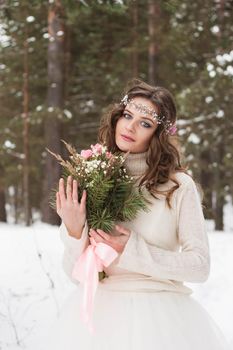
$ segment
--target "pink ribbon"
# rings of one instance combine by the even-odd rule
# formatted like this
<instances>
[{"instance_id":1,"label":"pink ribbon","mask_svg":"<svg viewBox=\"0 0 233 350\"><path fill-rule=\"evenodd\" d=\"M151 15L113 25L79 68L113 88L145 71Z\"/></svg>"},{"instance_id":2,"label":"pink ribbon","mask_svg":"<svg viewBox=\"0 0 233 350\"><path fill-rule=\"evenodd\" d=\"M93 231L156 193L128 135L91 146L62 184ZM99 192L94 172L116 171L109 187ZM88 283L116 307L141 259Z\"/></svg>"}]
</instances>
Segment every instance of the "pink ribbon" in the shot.
<instances>
[{"instance_id":1,"label":"pink ribbon","mask_svg":"<svg viewBox=\"0 0 233 350\"><path fill-rule=\"evenodd\" d=\"M83 302L81 308L81 317L83 322L87 324L90 332L94 335L94 328L92 322L92 317L94 305L94 299L97 288L98 287L99 277L98 273L103 271L104 266L106 267L110 265L115 259L118 255L115 249L108 245L104 243L96 243L94 239L90 238L91 243L76 261L72 273L72 277L82 283L84 288L83 293Z\"/></svg>"}]
</instances>

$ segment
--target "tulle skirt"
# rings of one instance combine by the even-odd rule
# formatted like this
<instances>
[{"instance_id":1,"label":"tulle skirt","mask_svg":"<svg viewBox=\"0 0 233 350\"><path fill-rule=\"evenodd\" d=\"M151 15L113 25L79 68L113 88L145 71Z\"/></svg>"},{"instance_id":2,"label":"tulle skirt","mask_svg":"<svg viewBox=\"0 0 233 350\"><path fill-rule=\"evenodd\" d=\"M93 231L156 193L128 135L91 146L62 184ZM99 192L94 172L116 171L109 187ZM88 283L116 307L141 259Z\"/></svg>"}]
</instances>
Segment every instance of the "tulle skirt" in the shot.
<instances>
[{"instance_id":1,"label":"tulle skirt","mask_svg":"<svg viewBox=\"0 0 233 350\"><path fill-rule=\"evenodd\" d=\"M225 339L220 329L210 315L192 296L180 293L164 291L155 292L117 291L107 290L103 288L98 288L95 298L95 306L93 316L93 323L95 330L95 334L91 335L87 327L83 322L80 316L80 310L83 290L80 284L75 291L68 297L62 308L60 316L41 345L41 349L46 350L156 350L229 350L230 348Z\"/></svg>"}]
</instances>

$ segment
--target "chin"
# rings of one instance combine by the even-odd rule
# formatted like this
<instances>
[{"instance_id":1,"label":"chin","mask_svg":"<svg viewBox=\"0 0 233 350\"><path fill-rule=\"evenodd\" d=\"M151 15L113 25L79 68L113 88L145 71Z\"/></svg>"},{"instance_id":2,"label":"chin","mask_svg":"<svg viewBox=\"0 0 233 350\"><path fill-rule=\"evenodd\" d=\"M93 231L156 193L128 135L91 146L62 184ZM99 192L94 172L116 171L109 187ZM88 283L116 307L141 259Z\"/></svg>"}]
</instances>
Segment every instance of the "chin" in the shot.
<instances>
[{"instance_id":1,"label":"chin","mask_svg":"<svg viewBox=\"0 0 233 350\"><path fill-rule=\"evenodd\" d=\"M119 151L125 152L130 151L132 150L132 146L126 144L122 142L116 142L117 147L121 150Z\"/></svg>"},{"instance_id":2,"label":"chin","mask_svg":"<svg viewBox=\"0 0 233 350\"><path fill-rule=\"evenodd\" d=\"M122 141L118 142L116 140L116 144L119 149L123 152L127 152L130 151L132 153L139 153L140 151L139 149L139 152L133 143L128 145L129 144L124 143L126 142L120 142Z\"/></svg>"},{"instance_id":3,"label":"chin","mask_svg":"<svg viewBox=\"0 0 233 350\"><path fill-rule=\"evenodd\" d=\"M133 150L129 147L128 147L121 145L117 145L120 150L120 151L125 152L131 151L130 152Z\"/></svg>"}]
</instances>

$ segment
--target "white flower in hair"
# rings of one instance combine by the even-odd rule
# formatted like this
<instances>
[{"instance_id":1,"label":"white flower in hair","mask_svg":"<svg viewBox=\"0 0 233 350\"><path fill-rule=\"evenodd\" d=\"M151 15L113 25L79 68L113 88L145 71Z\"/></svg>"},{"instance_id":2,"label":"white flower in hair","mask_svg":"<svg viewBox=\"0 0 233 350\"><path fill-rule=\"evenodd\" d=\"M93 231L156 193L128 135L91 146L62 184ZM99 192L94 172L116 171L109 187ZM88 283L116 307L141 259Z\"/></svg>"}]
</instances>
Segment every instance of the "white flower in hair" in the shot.
<instances>
[{"instance_id":1,"label":"white flower in hair","mask_svg":"<svg viewBox=\"0 0 233 350\"><path fill-rule=\"evenodd\" d=\"M155 121L159 124L163 124L166 134L173 135L176 133L177 129L175 124L174 124L168 119L163 115L161 115L159 116L155 110L151 108L150 108L146 105L139 103L135 103L134 99L129 99L129 97L127 93L122 99L121 102L124 106L129 105L130 107L132 106L142 113L142 114L146 115L148 114L152 116Z\"/></svg>"},{"instance_id":2,"label":"white flower in hair","mask_svg":"<svg viewBox=\"0 0 233 350\"><path fill-rule=\"evenodd\" d=\"M128 95L126 94L121 101L121 103L124 103L122 104L127 105L128 99Z\"/></svg>"}]
</instances>

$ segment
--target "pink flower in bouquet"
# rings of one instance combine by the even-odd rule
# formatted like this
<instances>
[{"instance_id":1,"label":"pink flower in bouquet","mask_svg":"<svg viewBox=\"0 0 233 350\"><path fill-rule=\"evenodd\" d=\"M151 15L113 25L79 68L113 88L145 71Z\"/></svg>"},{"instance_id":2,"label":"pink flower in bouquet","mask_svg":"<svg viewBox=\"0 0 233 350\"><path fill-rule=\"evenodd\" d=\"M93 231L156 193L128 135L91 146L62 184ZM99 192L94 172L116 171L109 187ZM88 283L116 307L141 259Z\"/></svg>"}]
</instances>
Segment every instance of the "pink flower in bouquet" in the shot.
<instances>
[{"instance_id":1,"label":"pink flower in bouquet","mask_svg":"<svg viewBox=\"0 0 233 350\"><path fill-rule=\"evenodd\" d=\"M89 159L93 154L92 150L88 149L86 150L82 150L80 155L85 159Z\"/></svg>"},{"instance_id":2,"label":"pink flower in bouquet","mask_svg":"<svg viewBox=\"0 0 233 350\"><path fill-rule=\"evenodd\" d=\"M102 149L103 149L101 144L97 144L99 143L95 144L94 147L92 144L91 146L93 153L98 154L102 154Z\"/></svg>"},{"instance_id":3,"label":"pink flower in bouquet","mask_svg":"<svg viewBox=\"0 0 233 350\"><path fill-rule=\"evenodd\" d=\"M112 157L112 153L107 151L106 153L106 157L109 159Z\"/></svg>"}]
</instances>

